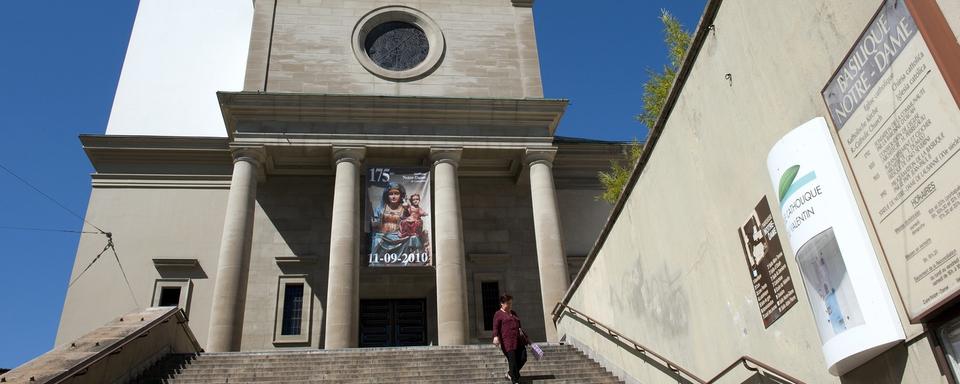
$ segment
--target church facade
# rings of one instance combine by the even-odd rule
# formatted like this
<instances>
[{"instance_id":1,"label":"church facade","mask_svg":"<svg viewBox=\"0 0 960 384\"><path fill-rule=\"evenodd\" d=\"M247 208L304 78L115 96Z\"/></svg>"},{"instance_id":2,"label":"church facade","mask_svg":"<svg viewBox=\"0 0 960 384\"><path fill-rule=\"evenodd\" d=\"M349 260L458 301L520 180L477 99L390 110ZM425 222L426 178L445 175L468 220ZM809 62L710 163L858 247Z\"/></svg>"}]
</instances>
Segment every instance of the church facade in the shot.
<instances>
[{"instance_id":1,"label":"church facade","mask_svg":"<svg viewBox=\"0 0 960 384\"><path fill-rule=\"evenodd\" d=\"M84 234L80 241L56 343L67 342L134 308L175 305L184 309L196 338L207 351L471 344L490 339L492 314L500 294L510 293L529 333L537 340L558 340L550 312L562 297L612 208L594 197L601 192L595 174L623 155L623 144L555 136L568 101L543 98L531 1L304 1L258 0L252 3L213 0L197 7L187 1L143 0L139 10L106 134L81 136L82 144L95 169L86 220L109 232L114 248L106 253L104 234Z\"/></svg>"}]
</instances>

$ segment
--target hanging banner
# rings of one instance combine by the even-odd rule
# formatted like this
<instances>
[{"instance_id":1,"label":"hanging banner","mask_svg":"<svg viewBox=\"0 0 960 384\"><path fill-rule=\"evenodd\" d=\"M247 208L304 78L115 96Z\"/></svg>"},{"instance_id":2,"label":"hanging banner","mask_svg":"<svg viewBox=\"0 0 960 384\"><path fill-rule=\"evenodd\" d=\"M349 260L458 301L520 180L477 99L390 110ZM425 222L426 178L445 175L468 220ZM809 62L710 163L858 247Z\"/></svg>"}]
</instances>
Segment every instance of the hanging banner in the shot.
<instances>
[{"instance_id":1,"label":"hanging banner","mask_svg":"<svg viewBox=\"0 0 960 384\"><path fill-rule=\"evenodd\" d=\"M367 250L368 265L372 267L389 267L426 266L432 264L431 249L432 240L431 219L430 173L429 168L402 168L374 167L368 169L366 177L367 206L366 213L366 231L368 235Z\"/></svg>"},{"instance_id":2,"label":"hanging banner","mask_svg":"<svg viewBox=\"0 0 960 384\"><path fill-rule=\"evenodd\" d=\"M794 284L787 265L778 231L772 217L770 206L765 195L744 223L737 229L757 298L757 302L765 328L769 327L797 302Z\"/></svg>"},{"instance_id":3,"label":"hanging banner","mask_svg":"<svg viewBox=\"0 0 960 384\"><path fill-rule=\"evenodd\" d=\"M819 334L828 369L833 375L841 375L871 359L904 339L903 329L852 192L834 145L825 118L816 118L790 132L774 145L767 158L768 171L777 197L789 243L794 250L807 296Z\"/></svg>"},{"instance_id":4,"label":"hanging banner","mask_svg":"<svg viewBox=\"0 0 960 384\"><path fill-rule=\"evenodd\" d=\"M952 298L960 294L960 236L956 236L960 223L960 150L960 109L942 71L959 69L940 65L930 47L939 46L941 59L949 55L955 62L960 56L960 50L952 33L939 35L929 47L921 33L922 27L910 12L920 9L926 20L943 19L936 5L927 0L917 1L889 0L883 6L823 91L824 98L868 211L875 227L900 295L912 322L920 321Z\"/></svg>"}]
</instances>

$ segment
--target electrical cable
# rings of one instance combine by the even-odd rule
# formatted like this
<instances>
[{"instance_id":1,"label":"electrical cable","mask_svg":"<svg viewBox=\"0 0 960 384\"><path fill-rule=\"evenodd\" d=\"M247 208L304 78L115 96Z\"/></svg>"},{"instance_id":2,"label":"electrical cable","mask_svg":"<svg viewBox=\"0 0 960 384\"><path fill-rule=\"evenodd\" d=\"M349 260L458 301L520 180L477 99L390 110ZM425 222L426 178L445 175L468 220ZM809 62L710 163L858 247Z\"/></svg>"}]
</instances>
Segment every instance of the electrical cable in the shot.
<instances>
[{"instance_id":1,"label":"electrical cable","mask_svg":"<svg viewBox=\"0 0 960 384\"><path fill-rule=\"evenodd\" d=\"M83 271L79 274L68 284L68 288L72 287L72 286L80 277L84 275L101 256L105 252L111 247L112 241L108 241L108 243L94 259L85 267Z\"/></svg>"},{"instance_id":2,"label":"electrical cable","mask_svg":"<svg viewBox=\"0 0 960 384\"><path fill-rule=\"evenodd\" d=\"M65 210L72 215L80 219L87 224L98 230L102 234L106 234L108 233L95 225L91 223L72 210L68 208L52 197L42 191L38 188L33 185L23 178L18 175L8 168L1 163L0 164L0 169L2 169L24 184Z\"/></svg>"},{"instance_id":3,"label":"electrical cable","mask_svg":"<svg viewBox=\"0 0 960 384\"><path fill-rule=\"evenodd\" d=\"M141 308L135 294L122 266L118 253L116 252L112 237L112 233L105 231L93 224L49 195L45 193L12 171L0 162L0 169L2 169L18 180L57 205L72 215L80 219L85 223L95 228L98 232L77 231L69 230L20 227L14 227L0 226L0 228L7 229L62 232L75 233L85 233L102 234L107 237L107 243L97 256L68 284L68 288L72 286L80 277L84 275L101 256L109 249L111 250L114 255L117 262L125 283L137 308Z\"/></svg>"},{"instance_id":4,"label":"electrical cable","mask_svg":"<svg viewBox=\"0 0 960 384\"><path fill-rule=\"evenodd\" d=\"M3 226L0 226L0 229L9 230L29 231L46 232L62 232L66 233L89 234L102 234L99 232L85 231L81 231L65 229L40 228L32 227Z\"/></svg>"},{"instance_id":5,"label":"electrical cable","mask_svg":"<svg viewBox=\"0 0 960 384\"><path fill-rule=\"evenodd\" d=\"M111 237L108 234L108 246L111 250L114 255L117 262L120 270L128 289L135 304L137 308L141 308L136 298L136 296L128 279L123 268Z\"/></svg>"}]
</instances>

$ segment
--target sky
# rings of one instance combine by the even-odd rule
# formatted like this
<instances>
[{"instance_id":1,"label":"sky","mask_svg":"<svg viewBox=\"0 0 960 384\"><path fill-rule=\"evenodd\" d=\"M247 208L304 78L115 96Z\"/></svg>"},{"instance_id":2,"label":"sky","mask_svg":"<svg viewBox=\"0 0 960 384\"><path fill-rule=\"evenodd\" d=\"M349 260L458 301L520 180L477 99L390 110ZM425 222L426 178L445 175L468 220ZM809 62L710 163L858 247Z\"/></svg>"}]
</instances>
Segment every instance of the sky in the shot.
<instances>
[{"instance_id":1,"label":"sky","mask_svg":"<svg viewBox=\"0 0 960 384\"><path fill-rule=\"evenodd\" d=\"M15 229L20 228L78 231L88 202L92 168L79 143L78 134L104 134L138 2L131 0L30 0L5 3L0 16L0 72L4 86L0 94L0 131L5 137L0 156L0 164L31 184L35 190L0 168L0 288L0 368L12 368L52 349L79 238L78 233ZM534 9L545 97L570 99L571 104L557 131L558 135L610 140L644 140L647 129L633 118L641 110L642 85L649 69L659 69L667 62L658 15L663 8L677 16L689 32L696 28L706 0L539 0Z\"/></svg>"}]
</instances>

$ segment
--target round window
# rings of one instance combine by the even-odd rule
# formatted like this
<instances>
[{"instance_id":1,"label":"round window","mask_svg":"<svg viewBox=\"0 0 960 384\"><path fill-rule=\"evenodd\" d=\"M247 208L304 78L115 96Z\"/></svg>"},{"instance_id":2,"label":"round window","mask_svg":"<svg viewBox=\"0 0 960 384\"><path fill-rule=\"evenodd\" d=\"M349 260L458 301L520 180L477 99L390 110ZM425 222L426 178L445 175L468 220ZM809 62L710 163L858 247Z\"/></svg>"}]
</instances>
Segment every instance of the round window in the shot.
<instances>
[{"instance_id":1,"label":"round window","mask_svg":"<svg viewBox=\"0 0 960 384\"><path fill-rule=\"evenodd\" d=\"M401 6L389 6L374 10L363 17L356 26L353 33L353 50L360 64L369 72L384 79L395 81L410 81L424 77L437 68L444 54L445 46L443 35L436 23L424 14L412 8Z\"/></svg>"},{"instance_id":2,"label":"round window","mask_svg":"<svg viewBox=\"0 0 960 384\"><path fill-rule=\"evenodd\" d=\"M370 59L382 68L393 71L401 71L408 70L417 66L427 58L429 51L429 43L425 33L418 27L410 23L398 21L394 21L381 24L372 29L367 35L365 41L365 50Z\"/></svg>"}]
</instances>

